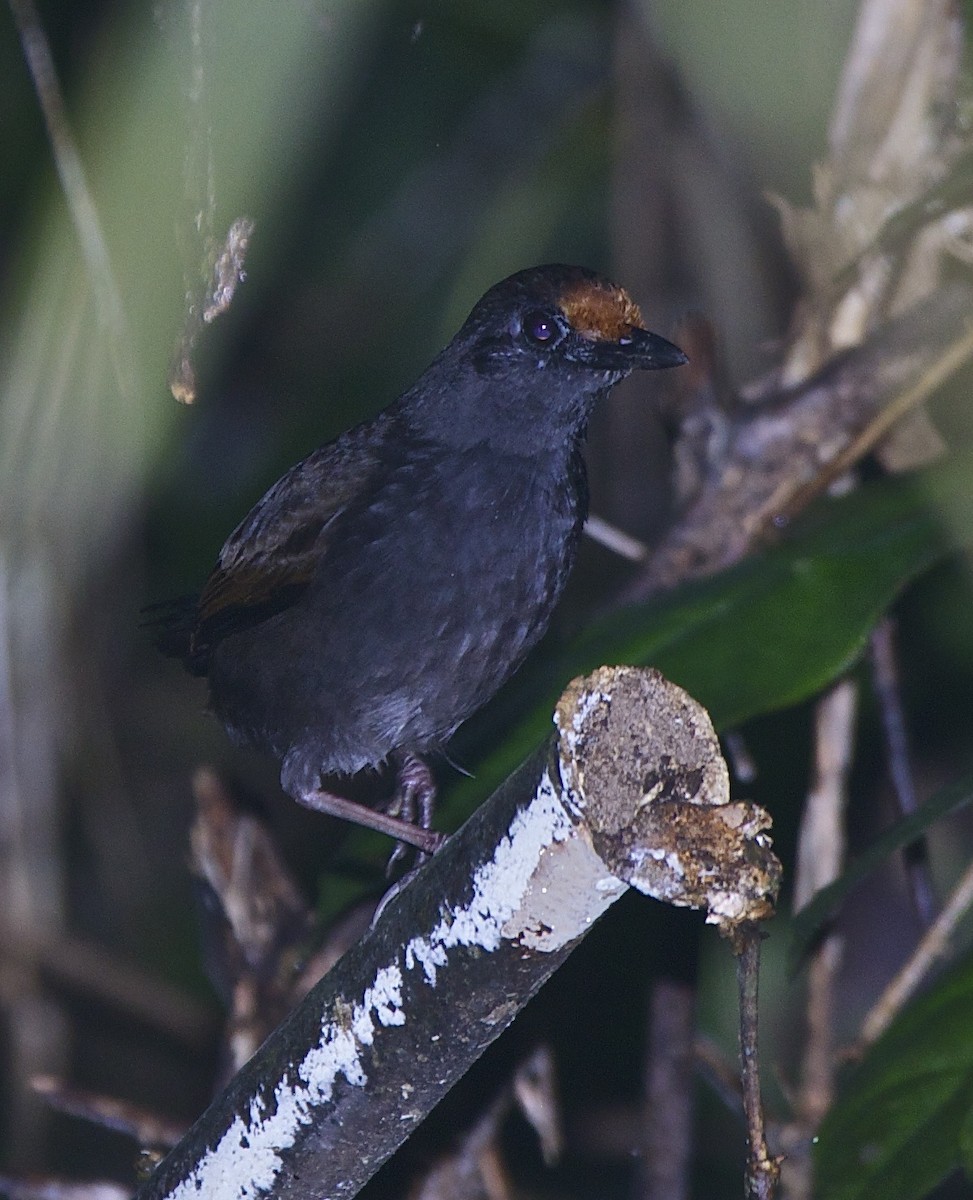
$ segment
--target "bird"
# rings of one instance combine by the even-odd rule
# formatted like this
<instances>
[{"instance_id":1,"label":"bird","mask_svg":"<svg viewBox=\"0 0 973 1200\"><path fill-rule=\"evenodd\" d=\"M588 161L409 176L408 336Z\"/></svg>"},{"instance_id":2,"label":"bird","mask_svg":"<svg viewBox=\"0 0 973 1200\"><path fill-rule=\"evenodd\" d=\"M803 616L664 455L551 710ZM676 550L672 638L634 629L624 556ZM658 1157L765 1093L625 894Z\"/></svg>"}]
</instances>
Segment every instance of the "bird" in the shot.
<instances>
[{"instance_id":1,"label":"bird","mask_svg":"<svg viewBox=\"0 0 973 1200\"><path fill-rule=\"evenodd\" d=\"M688 360L677 346L645 328L639 308L624 289L587 268L552 263L522 270L491 287L417 382L381 411L309 454L275 482L228 537L199 595L172 602L158 620L158 646L208 680L210 707L233 740L268 752L279 761L282 790L303 805L380 831L428 856L445 840L431 825L436 784L427 759L508 680L547 628L574 562L589 502L583 446L593 405L633 371L676 367ZM330 782L388 765L395 770L394 793L381 808L350 800Z\"/></svg>"}]
</instances>

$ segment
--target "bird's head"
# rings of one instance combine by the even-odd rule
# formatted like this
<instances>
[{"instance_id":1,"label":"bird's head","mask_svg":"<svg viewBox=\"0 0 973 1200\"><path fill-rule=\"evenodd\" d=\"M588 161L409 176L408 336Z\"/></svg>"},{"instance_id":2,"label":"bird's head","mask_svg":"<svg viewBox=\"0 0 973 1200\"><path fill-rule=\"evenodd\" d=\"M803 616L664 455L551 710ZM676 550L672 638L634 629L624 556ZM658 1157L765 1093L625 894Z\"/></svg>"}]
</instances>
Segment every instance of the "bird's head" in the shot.
<instances>
[{"instance_id":1,"label":"bird's head","mask_svg":"<svg viewBox=\"0 0 973 1200\"><path fill-rule=\"evenodd\" d=\"M594 400L636 369L651 370L681 365L687 358L674 344L646 329L637 305L623 289L584 267L545 265L521 271L493 286L476 304L463 326L412 391L401 399L414 423L433 429L437 437L462 445L486 441L504 449L528 453L559 443L570 445L583 436Z\"/></svg>"},{"instance_id":2,"label":"bird's head","mask_svg":"<svg viewBox=\"0 0 973 1200\"><path fill-rule=\"evenodd\" d=\"M466 342L483 374L534 371L562 371L580 382L589 374L592 390L602 390L637 369L661 369L686 363L686 356L674 344L646 329L639 308L624 289L585 268L551 264L519 272L492 287L476 305L457 339Z\"/></svg>"}]
</instances>

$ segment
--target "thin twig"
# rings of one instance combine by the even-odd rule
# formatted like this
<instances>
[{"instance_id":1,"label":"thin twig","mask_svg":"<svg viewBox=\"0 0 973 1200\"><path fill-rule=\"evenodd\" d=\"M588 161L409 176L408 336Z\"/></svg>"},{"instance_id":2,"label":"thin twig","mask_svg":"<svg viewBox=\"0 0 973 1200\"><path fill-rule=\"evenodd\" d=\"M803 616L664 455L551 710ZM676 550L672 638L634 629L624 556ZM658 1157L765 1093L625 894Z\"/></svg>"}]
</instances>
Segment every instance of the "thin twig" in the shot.
<instances>
[{"instance_id":1,"label":"thin twig","mask_svg":"<svg viewBox=\"0 0 973 1200\"><path fill-rule=\"evenodd\" d=\"M185 1132L185 1127L125 1099L104 1095L69 1085L59 1078L44 1075L31 1078L31 1087L57 1110L132 1138L139 1146L167 1149L176 1144Z\"/></svg>"},{"instance_id":2,"label":"thin twig","mask_svg":"<svg viewBox=\"0 0 973 1200\"><path fill-rule=\"evenodd\" d=\"M857 687L850 679L842 680L820 700L816 709L814 778L803 813L798 842L794 905L798 911L821 889L833 881L840 872L845 846L844 819L848 777L853 753ZM842 944L839 935L831 933L824 938L811 957L808 968L806 1011L806 1037L794 1105L795 1121L780 1132L788 1154L784 1172L784 1187L790 1200L804 1200L811 1195L809 1145L818 1125L831 1104L834 1090L835 1056L833 1021L834 983L841 959Z\"/></svg>"},{"instance_id":3,"label":"thin twig","mask_svg":"<svg viewBox=\"0 0 973 1200\"><path fill-rule=\"evenodd\" d=\"M902 705L898 673L893 620L884 617L874 628L870 642L873 686L879 705L885 737L890 775L901 815L906 816L918 811L918 801L915 790L905 717ZM916 912L925 929L935 921L938 905L928 863L927 845L924 838L904 850L906 871Z\"/></svg>"},{"instance_id":4,"label":"thin twig","mask_svg":"<svg viewBox=\"0 0 973 1200\"><path fill-rule=\"evenodd\" d=\"M877 1040L913 995L936 963L948 950L950 940L958 923L973 905L973 863L968 868L935 921L920 941L909 960L890 983L864 1020L857 1048L863 1049Z\"/></svg>"},{"instance_id":5,"label":"thin twig","mask_svg":"<svg viewBox=\"0 0 973 1200\"><path fill-rule=\"evenodd\" d=\"M123 395L131 395L134 389L134 373L123 303L115 278L106 241L68 118L49 43L33 0L8 0L47 129L55 165L95 292L99 320L109 334L117 386Z\"/></svg>"},{"instance_id":6,"label":"thin twig","mask_svg":"<svg viewBox=\"0 0 973 1200\"><path fill-rule=\"evenodd\" d=\"M748 1149L745 1187L748 1200L774 1200L780 1175L780 1161L770 1156L767 1145L761 1096L758 1049L758 990L761 931L756 924L739 930L737 937L737 967L740 1009L740 1041L742 1094L748 1134Z\"/></svg>"},{"instance_id":7,"label":"thin twig","mask_svg":"<svg viewBox=\"0 0 973 1200\"><path fill-rule=\"evenodd\" d=\"M617 526L596 515L589 515L584 526L584 533L593 540L621 557L634 562L643 562L648 556L649 550L645 543L622 530Z\"/></svg>"},{"instance_id":8,"label":"thin twig","mask_svg":"<svg viewBox=\"0 0 973 1200\"><path fill-rule=\"evenodd\" d=\"M807 799L799 835L798 866L795 884L795 907L799 910L822 888L831 883L839 875L845 848L844 817L847 795L847 780L853 754L857 685L848 678L839 682L819 701L816 712L815 778ZM832 1020L833 981L840 962L840 941L833 933L824 939L808 966L807 1035L797 1106L799 1118L810 1134L830 1106L834 1081L834 1054Z\"/></svg>"}]
</instances>

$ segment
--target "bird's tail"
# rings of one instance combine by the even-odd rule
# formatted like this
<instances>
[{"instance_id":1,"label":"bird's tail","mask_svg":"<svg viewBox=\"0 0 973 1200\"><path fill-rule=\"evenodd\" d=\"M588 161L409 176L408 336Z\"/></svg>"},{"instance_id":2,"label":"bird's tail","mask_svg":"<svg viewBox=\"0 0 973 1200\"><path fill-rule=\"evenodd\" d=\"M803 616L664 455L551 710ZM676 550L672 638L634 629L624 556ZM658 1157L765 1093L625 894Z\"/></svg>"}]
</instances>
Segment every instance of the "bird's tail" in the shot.
<instances>
[{"instance_id":1,"label":"bird's tail","mask_svg":"<svg viewBox=\"0 0 973 1200\"><path fill-rule=\"evenodd\" d=\"M206 658L194 649L193 636L197 620L197 609L198 597L194 595L185 595L173 599L144 607L141 611L140 627L150 630L154 646L164 655L181 659L192 673L201 675L206 673L207 665Z\"/></svg>"}]
</instances>

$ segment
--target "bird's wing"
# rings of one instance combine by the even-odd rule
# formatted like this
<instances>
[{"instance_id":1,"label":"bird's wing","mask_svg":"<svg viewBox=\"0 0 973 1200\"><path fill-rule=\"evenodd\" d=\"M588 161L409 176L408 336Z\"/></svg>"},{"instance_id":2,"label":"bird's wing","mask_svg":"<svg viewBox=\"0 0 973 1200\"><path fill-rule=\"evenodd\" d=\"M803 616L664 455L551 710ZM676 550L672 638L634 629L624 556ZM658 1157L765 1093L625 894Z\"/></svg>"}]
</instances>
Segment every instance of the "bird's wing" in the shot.
<instances>
[{"instance_id":1,"label":"bird's wing","mask_svg":"<svg viewBox=\"0 0 973 1200\"><path fill-rule=\"evenodd\" d=\"M310 455L274 484L228 538L198 601L190 654L195 666L205 668L205 661L214 645L231 633L253 625L292 605L307 587L328 546L329 533L340 516L371 482L378 460L375 443L359 427Z\"/></svg>"}]
</instances>

